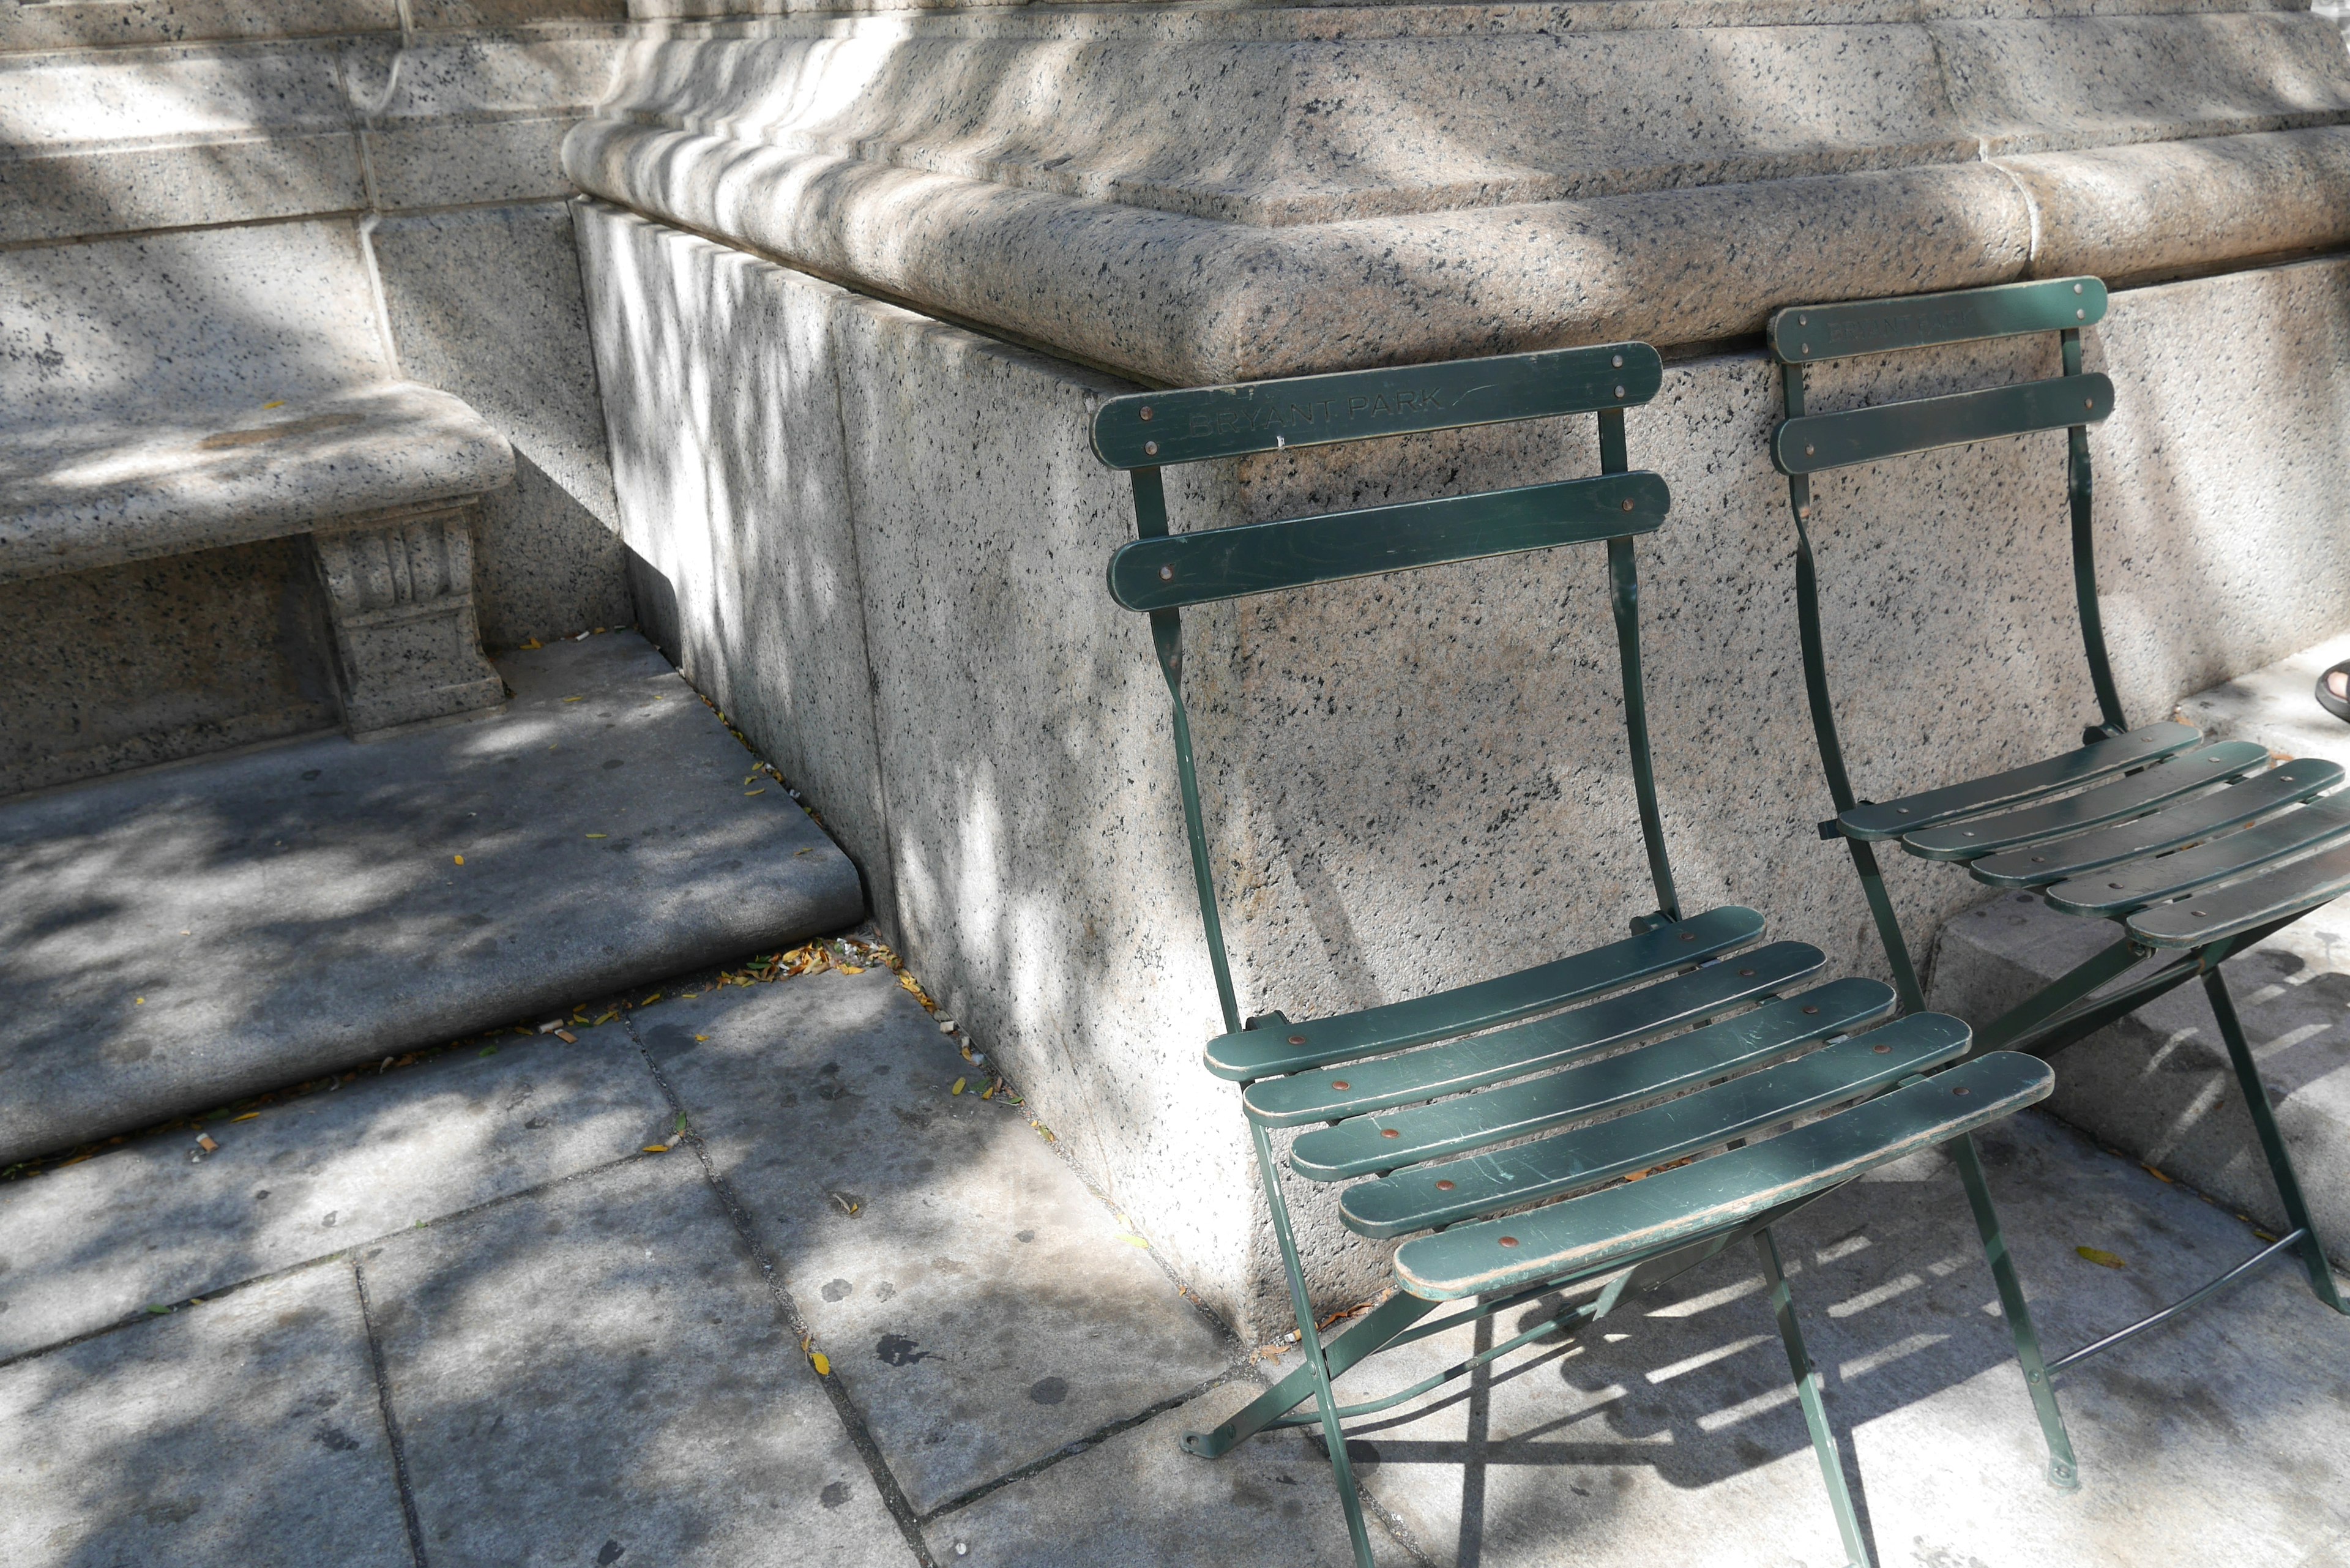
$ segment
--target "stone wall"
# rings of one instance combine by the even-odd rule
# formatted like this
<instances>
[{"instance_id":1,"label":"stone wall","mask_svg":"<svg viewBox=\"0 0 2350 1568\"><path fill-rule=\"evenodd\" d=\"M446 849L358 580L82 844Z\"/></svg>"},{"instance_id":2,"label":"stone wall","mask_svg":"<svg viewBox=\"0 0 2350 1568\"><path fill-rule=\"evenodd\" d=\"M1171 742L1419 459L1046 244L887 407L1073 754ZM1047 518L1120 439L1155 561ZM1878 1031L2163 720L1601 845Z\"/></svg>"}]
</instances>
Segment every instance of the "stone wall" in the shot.
<instances>
[{"instance_id":1,"label":"stone wall","mask_svg":"<svg viewBox=\"0 0 2350 1568\"><path fill-rule=\"evenodd\" d=\"M1133 524L1124 480L1091 459L1084 432L1097 400L1130 384L932 319L601 204L577 215L624 535L639 560L639 603L674 658L795 781L866 872L876 909L925 980L1023 1085L1037 1115L1206 1300L1245 1329L1277 1332L1286 1314L1234 1094L1197 1063L1217 1023L1172 785L1167 708L1141 620L1110 605L1101 573ZM1305 1016L1393 1000L1515 968L1615 934L1647 909L1599 556L1565 552L1337 587L1190 615L1187 678L1243 1006ZM2094 437L2106 622L2133 718L2349 625L2350 260L2335 257L2118 292L2087 357L2117 382L2119 411ZM1655 403L1628 416L1631 457L1673 484L1674 516L1642 552L1652 721L1669 837L1687 903L1748 902L1848 970L1883 970L1847 862L1812 830L1829 811L1805 720L1794 627L1784 488L1763 455L1776 382L1757 351L1682 356ZM1818 525L1849 756L1859 785L1994 769L2070 745L2093 710L2070 602L2061 434L1901 459L1819 482ZM1583 473L1596 465L1589 422L1570 421L1256 459L1170 475L1179 528ZM2054 371L2051 343L1846 364L1816 375L1813 408ZM1326 1300L1351 1300L1381 1285L1381 1254L1309 1204L1302 1238ZM1923 929L1972 901L1971 884L1895 857L1894 894Z\"/></svg>"}]
</instances>

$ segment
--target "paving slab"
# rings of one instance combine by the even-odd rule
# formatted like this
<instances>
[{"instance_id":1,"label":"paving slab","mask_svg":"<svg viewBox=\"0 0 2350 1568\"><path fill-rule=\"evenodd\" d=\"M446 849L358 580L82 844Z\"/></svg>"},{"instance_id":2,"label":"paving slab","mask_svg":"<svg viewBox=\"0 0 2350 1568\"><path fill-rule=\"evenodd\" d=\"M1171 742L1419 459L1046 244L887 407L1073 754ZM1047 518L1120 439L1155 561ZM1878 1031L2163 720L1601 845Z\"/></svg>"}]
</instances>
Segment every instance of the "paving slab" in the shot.
<instances>
[{"instance_id":1,"label":"paving slab","mask_svg":"<svg viewBox=\"0 0 2350 1568\"><path fill-rule=\"evenodd\" d=\"M1035 1568L1066 1563L1075 1568L1352 1568L1354 1560L1328 1467L1320 1451L1294 1432L1259 1438L1217 1462L1198 1459L1179 1448L1182 1432L1219 1424L1258 1391L1244 1378L1215 1389L927 1523L924 1539L935 1562L977 1568ZM1376 1562L1401 1568L1413 1559L1376 1522L1370 1530Z\"/></svg>"},{"instance_id":2,"label":"paving slab","mask_svg":"<svg viewBox=\"0 0 2350 1568\"><path fill-rule=\"evenodd\" d=\"M2202 730L2210 738L2258 741L2281 756L2319 756L2350 763L2350 727L2321 709L2314 696L2315 685L2327 667L2350 657L2350 633L2325 640L2277 662L2180 701L2175 717Z\"/></svg>"},{"instance_id":3,"label":"paving slab","mask_svg":"<svg viewBox=\"0 0 2350 1568\"><path fill-rule=\"evenodd\" d=\"M110 1134L850 923L863 909L856 868L779 785L743 783L751 759L666 662L632 632L509 655L498 666L514 695L504 714L361 744L329 736L39 794L0 805L0 877L12 894L0 920L0 1005L14 1025L0 1045L0 1162Z\"/></svg>"},{"instance_id":4,"label":"paving slab","mask_svg":"<svg viewBox=\"0 0 2350 1568\"><path fill-rule=\"evenodd\" d=\"M1822 1368L1879 1562L1931 1568L2323 1561L2350 1532L2350 1322L2320 1306L2293 1271L2268 1270L2227 1300L2065 1374L2058 1383L2085 1481L2071 1496L2044 1483L2044 1452L1955 1171L1934 1153L1886 1168L1782 1225L1779 1237L1811 1354ZM1836 1564L1844 1559L1752 1251L1742 1246L1565 1341L1540 1340L1443 1394L1356 1428L1358 1473L1435 1561L1451 1565ZM2183 1189L2107 1156L2054 1119L2029 1112L1981 1136L1981 1149L2043 1341L2059 1353L2124 1325L2258 1249L2248 1228ZM1367 1397L1399 1386L1493 1341L1464 1327L1377 1360L1339 1385L1343 1396ZM1534 1325L1531 1308L1503 1314L1495 1337ZM2110 1268L2080 1256L2084 1245L2121 1260Z\"/></svg>"},{"instance_id":5,"label":"paving slab","mask_svg":"<svg viewBox=\"0 0 2350 1568\"><path fill-rule=\"evenodd\" d=\"M886 969L851 976L830 971L776 985L713 992L634 1017L648 1053L679 1095L723 1178L732 1185L913 1507L921 1513L1090 1434L1187 1394L1228 1368L1229 1345L1032 1127L1025 1110L977 1097L985 1082Z\"/></svg>"},{"instance_id":6,"label":"paving slab","mask_svg":"<svg viewBox=\"0 0 2350 1568\"><path fill-rule=\"evenodd\" d=\"M112 1568L127 1564L242 1564L255 1568L411 1568L413 1564L352 1271L340 1263L319 1267L0 1369L0 1563L11 1568Z\"/></svg>"},{"instance_id":7,"label":"paving slab","mask_svg":"<svg viewBox=\"0 0 2350 1568\"><path fill-rule=\"evenodd\" d=\"M682 1150L576 1179L542 1193L369 1248L360 1256L428 1559L436 1567L653 1563L902 1568L915 1560L785 1318L693 1158Z\"/></svg>"},{"instance_id":8,"label":"paving slab","mask_svg":"<svg viewBox=\"0 0 2350 1568\"><path fill-rule=\"evenodd\" d=\"M262 1109L249 1121L221 1121L140 1140L91 1160L0 1186L0 1360L98 1328L158 1305L204 1294L632 1154L670 1129L673 1117L624 1024L577 1029L576 1045L548 1035L473 1049Z\"/></svg>"}]
</instances>

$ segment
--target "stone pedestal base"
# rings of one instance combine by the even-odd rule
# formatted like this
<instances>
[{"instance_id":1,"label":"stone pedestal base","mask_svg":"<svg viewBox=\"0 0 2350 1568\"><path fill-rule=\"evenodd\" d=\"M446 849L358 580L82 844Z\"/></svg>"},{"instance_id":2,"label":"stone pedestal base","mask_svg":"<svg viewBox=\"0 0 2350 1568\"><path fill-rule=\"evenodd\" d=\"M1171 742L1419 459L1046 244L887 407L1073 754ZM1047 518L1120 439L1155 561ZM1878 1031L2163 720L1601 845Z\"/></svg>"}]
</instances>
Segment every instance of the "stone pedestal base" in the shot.
<instances>
[{"instance_id":1,"label":"stone pedestal base","mask_svg":"<svg viewBox=\"0 0 2350 1568\"><path fill-rule=\"evenodd\" d=\"M503 683L482 652L472 592L472 501L454 505L420 507L372 517L312 535L319 576L328 596L347 728L356 737L421 722L499 707L505 698Z\"/></svg>"}]
</instances>

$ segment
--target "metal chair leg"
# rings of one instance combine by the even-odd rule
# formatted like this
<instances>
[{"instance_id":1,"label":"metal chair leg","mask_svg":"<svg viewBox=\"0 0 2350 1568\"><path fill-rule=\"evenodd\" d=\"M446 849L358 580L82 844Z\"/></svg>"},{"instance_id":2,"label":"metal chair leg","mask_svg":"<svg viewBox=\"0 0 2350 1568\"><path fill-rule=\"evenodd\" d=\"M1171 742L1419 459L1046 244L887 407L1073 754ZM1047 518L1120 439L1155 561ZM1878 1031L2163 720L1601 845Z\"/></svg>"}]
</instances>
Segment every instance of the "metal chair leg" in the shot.
<instances>
[{"instance_id":1,"label":"metal chair leg","mask_svg":"<svg viewBox=\"0 0 2350 1568\"><path fill-rule=\"evenodd\" d=\"M2259 1069L2247 1043L2219 965L2215 964L2205 976L2205 988L2291 1227L2302 1233L2299 1249L2313 1291L2320 1301L2338 1313L2349 1314L2335 1284L2329 1262L2310 1217L2293 1162L2283 1141Z\"/></svg>"},{"instance_id":2,"label":"metal chair leg","mask_svg":"<svg viewBox=\"0 0 2350 1568\"><path fill-rule=\"evenodd\" d=\"M1357 1568L1374 1568L1374 1560L1333 1391L1268 1135L1262 1126L1251 1121L1253 1139L1287 1276L1302 1351L1311 1373L1326 1444Z\"/></svg>"},{"instance_id":3,"label":"metal chair leg","mask_svg":"<svg viewBox=\"0 0 2350 1568\"><path fill-rule=\"evenodd\" d=\"M1839 1447L1827 1421L1819 1376L1806 1352L1773 1238L1767 1228L1756 1232L1754 1239L1797 1393L1849 1562L1853 1568L1873 1568L1873 1560L1862 1538L1856 1512L1846 1480Z\"/></svg>"},{"instance_id":4,"label":"metal chair leg","mask_svg":"<svg viewBox=\"0 0 2350 1568\"><path fill-rule=\"evenodd\" d=\"M2048 1480L2064 1490L2080 1490L2076 1460L2020 1282L2004 1242L2000 1222L1970 1133L1949 1144L1958 1165L2026 1382L2049 1450Z\"/></svg>"}]
</instances>

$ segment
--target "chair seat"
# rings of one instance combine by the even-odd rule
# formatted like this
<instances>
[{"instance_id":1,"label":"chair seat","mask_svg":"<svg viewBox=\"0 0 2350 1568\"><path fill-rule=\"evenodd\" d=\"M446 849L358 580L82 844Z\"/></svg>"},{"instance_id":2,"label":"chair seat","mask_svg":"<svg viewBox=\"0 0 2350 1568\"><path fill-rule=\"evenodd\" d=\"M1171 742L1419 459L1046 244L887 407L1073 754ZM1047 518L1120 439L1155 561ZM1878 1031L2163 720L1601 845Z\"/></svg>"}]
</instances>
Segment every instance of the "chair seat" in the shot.
<instances>
[{"instance_id":1,"label":"chair seat","mask_svg":"<svg viewBox=\"0 0 2350 1568\"><path fill-rule=\"evenodd\" d=\"M1825 960L1802 942L1767 943L1731 956L1683 961L1673 973L1622 961L1623 951L1688 953L1672 925L1602 950L1615 971L1650 971L1607 994L1529 1020L1431 1041L1256 1080L1243 1096L1249 1115L1263 1126L1314 1126L1294 1140L1288 1163L1309 1180L1351 1180L1339 1210L1349 1229L1378 1239L1470 1223L1552 1199L1572 1210L1603 1184L1749 1139L1748 1150L1785 1144L1772 1129L1832 1111L1819 1126L1842 1121L1898 1083L1962 1056L1971 1038L1965 1023L1942 1014L1918 1013L1887 1023L1897 998L1884 982L1857 977L1810 984ZM1956 1118L1992 1119L2014 1106L1991 1095L1907 1102L1935 1113L1887 1122L1881 1147L1856 1134L1793 1146L1777 1180L1712 1191L1700 1207L1738 1217L1784 1203L1789 1181L1815 1191L1930 1139L1923 1129ZM1316 1023L1276 1025L1315 1045L1340 1025L1365 1033L1393 1008ZM1519 1280L1552 1278L1561 1271L1551 1251L1534 1250L1495 1265ZM1501 1287L1481 1283L1461 1291L1447 1263L1404 1281L1419 1294L1475 1293ZM1575 974L1596 954L1581 954L1544 969ZM1680 924L1714 932L1721 910ZM1730 1156L1717 1155L1679 1169L1711 1169ZM1482 986L1533 988L1515 975ZM1651 1238L1627 1241L1630 1253L1650 1249ZM1721 1227L1699 1218L1692 1235ZM1509 1220L1514 1237L1532 1218Z\"/></svg>"},{"instance_id":2,"label":"chair seat","mask_svg":"<svg viewBox=\"0 0 2350 1568\"><path fill-rule=\"evenodd\" d=\"M2172 722L2146 726L2043 761L1991 775L1882 803L1863 803L1840 813L1836 822L1846 836L1866 841L1896 838L1966 817L2020 805L2126 773L2195 745L2201 736L2194 728Z\"/></svg>"}]
</instances>

